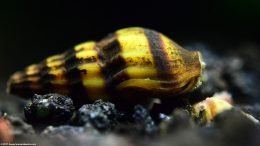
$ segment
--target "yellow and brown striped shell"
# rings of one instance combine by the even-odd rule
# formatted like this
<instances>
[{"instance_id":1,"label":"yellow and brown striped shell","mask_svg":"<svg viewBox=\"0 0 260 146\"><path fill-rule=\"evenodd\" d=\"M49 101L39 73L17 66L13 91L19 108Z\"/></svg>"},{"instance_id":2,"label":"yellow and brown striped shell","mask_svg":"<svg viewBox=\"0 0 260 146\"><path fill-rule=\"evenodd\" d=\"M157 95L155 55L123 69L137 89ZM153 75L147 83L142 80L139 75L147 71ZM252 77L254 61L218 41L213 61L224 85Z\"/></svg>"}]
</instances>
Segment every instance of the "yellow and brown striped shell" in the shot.
<instances>
[{"instance_id":1,"label":"yellow and brown striped shell","mask_svg":"<svg viewBox=\"0 0 260 146\"><path fill-rule=\"evenodd\" d=\"M203 65L200 52L196 52L185 50L167 37L160 33L153 30L136 27L132 27L119 30L98 42L92 41L80 44L62 54L55 55L47 58L40 63L28 66L25 70L17 72L10 78L7 89L10 93L25 97L29 97L35 93L42 94L52 92L60 93L65 95L69 95L76 100L77 99L89 101L93 101L100 98L103 99L119 98L125 96L137 99L139 98L168 97L189 92L200 85Z\"/></svg>"}]
</instances>

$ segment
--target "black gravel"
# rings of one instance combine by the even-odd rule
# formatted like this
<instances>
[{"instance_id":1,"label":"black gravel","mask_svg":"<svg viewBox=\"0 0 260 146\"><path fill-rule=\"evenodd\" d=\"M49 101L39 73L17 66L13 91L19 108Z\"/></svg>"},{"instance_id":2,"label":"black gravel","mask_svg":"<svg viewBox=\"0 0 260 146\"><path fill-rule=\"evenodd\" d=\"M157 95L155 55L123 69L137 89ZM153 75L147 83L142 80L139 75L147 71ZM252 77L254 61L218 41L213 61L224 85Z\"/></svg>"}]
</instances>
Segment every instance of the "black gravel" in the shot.
<instances>
[{"instance_id":1,"label":"black gravel","mask_svg":"<svg viewBox=\"0 0 260 146\"><path fill-rule=\"evenodd\" d=\"M72 100L68 97L57 94L47 94L45 95L34 95L31 100L32 102L25 107L24 109L24 113L26 120L30 123L34 125L58 125L68 123L71 118L75 109Z\"/></svg>"},{"instance_id":2,"label":"black gravel","mask_svg":"<svg viewBox=\"0 0 260 146\"><path fill-rule=\"evenodd\" d=\"M71 145L75 144L80 145L117 145L131 145L136 146L147 145L177 145L184 146L189 145L194 146L198 145L202 146L207 145L217 146L221 145L228 146L258 145L259 141L260 129L259 124L255 123L244 115L239 108L235 108L229 111L224 112L217 116L215 120L212 123L204 125L199 124L191 118L188 109L180 108L175 109L173 113L168 115L160 113L161 118L160 122L155 123L150 111L140 105L136 105L133 109L132 116L126 121L121 122L118 118L122 116L122 112L118 112L114 104L100 100L99 100L94 103L84 105L77 111L77 115L69 122L63 124L59 123L61 126L49 126L43 130L40 131L40 134L34 132L34 128L26 123L21 118L17 117L8 116L16 132L15 131L16 142L28 141L34 143L45 145ZM255 106L239 106L243 109L247 109L247 112L251 112L253 116L260 114L256 104ZM55 97L48 94L46 95L40 96L40 100L43 97ZM63 106L68 105L64 102L59 104L59 106ZM30 115L32 119L34 115ZM46 121L40 121L43 123Z\"/></svg>"},{"instance_id":3,"label":"black gravel","mask_svg":"<svg viewBox=\"0 0 260 146\"><path fill-rule=\"evenodd\" d=\"M149 111L140 105L136 105L134 108L134 112L133 117L137 127L137 129L146 134L152 135L156 134L157 130L158 132L158 128L155 124L155 123L151 117Z\"/></svg>"},{"instance_id":4,"label":"black gravel","mask_svg":"<svg viewBox=\"0 0 260 146\"><path fill-rule=\"evenodd\" d=\"M119 113L117 111L115 108L115 105L109 102L103 102L102 100L98 100L92 104L86 104L81 107L77 112L77 116L75 121L73 122L77 125L83 126L87 124L90 124L99 130L103 131L108 130L115 124Z\"/></svg>"}]
</instances>

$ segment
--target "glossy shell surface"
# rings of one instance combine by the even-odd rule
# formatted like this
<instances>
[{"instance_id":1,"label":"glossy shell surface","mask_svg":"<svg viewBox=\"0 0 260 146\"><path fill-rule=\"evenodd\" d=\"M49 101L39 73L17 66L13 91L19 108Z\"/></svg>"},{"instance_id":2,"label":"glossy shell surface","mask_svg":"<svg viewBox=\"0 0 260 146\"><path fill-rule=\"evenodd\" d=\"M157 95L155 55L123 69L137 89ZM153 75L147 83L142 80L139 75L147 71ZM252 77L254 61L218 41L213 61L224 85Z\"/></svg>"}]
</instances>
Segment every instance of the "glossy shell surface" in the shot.
<instances>
[{"instance_id":1,"label":"glossy shell surface","mask_svg":"<svg viewBox=\"0 0 260 146\"><path fill-rule=\"evenodd\" d=\"M33 93L42 94L53 92L68 95L73 98L89 101L93 101L100 98L106 100L125 96L136 99L147 98L163 98L186 93L191 91L200 85L203 65L200 52L186 50L164 35L156 31L139 27L133 27L118 30L98 42L90 41L77 45L73 48L61 54L54 55L49 57L38 64L34 64L27 67L22 71L15 72L9 80L7 89L10 93L29 98Z\"/></svg>"}]
</instances>

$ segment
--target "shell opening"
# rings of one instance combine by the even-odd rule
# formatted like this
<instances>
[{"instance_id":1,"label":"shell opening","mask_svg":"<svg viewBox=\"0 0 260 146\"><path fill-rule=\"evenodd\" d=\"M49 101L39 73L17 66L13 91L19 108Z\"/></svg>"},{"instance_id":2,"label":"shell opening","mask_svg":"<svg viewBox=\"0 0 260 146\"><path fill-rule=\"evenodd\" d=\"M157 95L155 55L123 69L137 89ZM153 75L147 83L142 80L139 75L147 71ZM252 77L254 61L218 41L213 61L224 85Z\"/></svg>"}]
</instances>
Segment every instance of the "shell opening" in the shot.
<instances>
[{"instance_id":1,"label":"shell opening","mask_svg":"<svg viewBox=\"0 0 260 146\"><path fill-rule=\"evenodd\" d=\"M201 87L203 77L203 73L202 72L205 67L206 67L206 63L204 61L202 56L200 52L198 52L198 56L201 67L201 72L197 82L194 88L195 89L199 87L200 85Z\"/></svg>"}]
</instances>

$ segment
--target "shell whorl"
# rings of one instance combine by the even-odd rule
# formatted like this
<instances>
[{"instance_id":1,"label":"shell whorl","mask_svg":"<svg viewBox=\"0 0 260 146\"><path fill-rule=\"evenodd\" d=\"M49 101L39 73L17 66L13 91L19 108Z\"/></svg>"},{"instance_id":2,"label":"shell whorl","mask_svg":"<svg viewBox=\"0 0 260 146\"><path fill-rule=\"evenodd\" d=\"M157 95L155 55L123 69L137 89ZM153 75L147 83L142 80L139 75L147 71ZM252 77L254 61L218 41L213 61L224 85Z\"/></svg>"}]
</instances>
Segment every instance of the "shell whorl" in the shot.
<instances>
[{"instance_id":1,"label":"shell whorl","mask_svg":"<svg viewBox=\"0 0 260 146\"><path fill-rule=\"evenodd\" d=\"M70 96L84 101L92 101L100 98L105 99L109 99L115 96L139 96L144 96L149 98L156 97L166 97L189 92L193 90L199 84L202 72L203 64L200 53L186 50L162 34L153 30L136 27L132 27L119 30L98 42L91 41L80 44L62 54L60 54L49 57L38 64L34 64L29 66L22 71L14 73L9 80L7 89L11 93L24 97L28 97L35 93L42 94L51 92L55 92Z\"/></svg>"}]
</instances>

